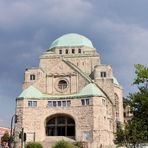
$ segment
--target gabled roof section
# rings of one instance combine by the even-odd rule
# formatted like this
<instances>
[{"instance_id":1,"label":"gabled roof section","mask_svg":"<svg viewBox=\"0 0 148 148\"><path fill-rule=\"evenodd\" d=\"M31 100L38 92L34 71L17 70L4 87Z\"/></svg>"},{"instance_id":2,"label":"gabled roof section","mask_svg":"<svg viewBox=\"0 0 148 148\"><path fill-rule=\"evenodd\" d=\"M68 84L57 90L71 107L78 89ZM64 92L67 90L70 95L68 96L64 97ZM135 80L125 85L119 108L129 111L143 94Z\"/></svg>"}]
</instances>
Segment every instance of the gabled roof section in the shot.
<instances>
[{"instance_id":1,"label":"gabled roof section","mask_svg":"<svg viewBox=\"0 0 148 148\"><path fill-rule=\"evenodd\" d=\"M64 95L60 94L62 95L56 95L44 94L42 93L37 89L35 87L31 86L24 90L17 98L21 99L22 98L30 99L28 98L42 99L59 99L74 98L92 97L96 96L101 97L106 97L106 95L93 83L89 83L89 84L85 86L81 91L80 89L80 92L74 94Z\"/></svg>"},{"instance_id":2,"label":"gabled roof section","mask_svg":"<svg viewBox=\"0 0 148 148\"><path fill-rule=\"evenodd\" d=\"M76 71L89 82L92 82L91 78L87 75L79 68L74 64L69 61L68 61L62 60L73 69Z\"/></svg>"},{"instance_id":3,"label":"gabled roof section","mask_svg":"<svg viewBox=\"0 0 148 148\"><path fill-rule=\"evenodd\" d=\"M79 92L79 95L86 96L99 96L106 97L104 93L93 83L91 83L87 85Z\"/></svg>"},{"instance_id":4,"label":"gabled roof section","mask_svg":"<svg viewBox=\"0 0 148 148\"><path fill-rule=\"evenodd\" d=\"M41 98L42 96L42 94L39 90L32 86L30 86L22 92L18 97L19 98Z\"/></svg>"}]
</instances>

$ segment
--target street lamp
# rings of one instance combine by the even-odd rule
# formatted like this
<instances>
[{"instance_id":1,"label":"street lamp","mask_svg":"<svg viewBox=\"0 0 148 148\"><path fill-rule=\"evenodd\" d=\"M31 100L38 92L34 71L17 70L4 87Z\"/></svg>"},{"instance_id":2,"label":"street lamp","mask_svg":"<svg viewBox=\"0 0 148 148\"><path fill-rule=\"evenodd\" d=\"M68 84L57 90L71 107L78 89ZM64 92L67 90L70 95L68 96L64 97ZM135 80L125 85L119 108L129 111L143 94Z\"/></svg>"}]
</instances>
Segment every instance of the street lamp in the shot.
<instances>
[{"instance_id":1,"label":"street lamp","mask_svg":"<svg viewBox=\"0 0 148 148\"><path fill-rule=\"evenodd\" d=\"M12 145L11 145L13 141L13 122L17 123L17 118L19 117L15 114L14 114L11 119L11 126L10 137L9 144L10 148L11 148ZM15 118L15 122L14 120Z\"/></svg>"},{"instance_id":2,"label":"street lamp","mask_svg":"<svg viewBox=\"0 0 148 148\"><path fill-rule=\"evenodd\" d=\"M11 129L10 134L12 137L13 133L12 135L13 125L13 121L15 118L15 123L17 123L17 118L19 117L15 114L14 114L11 119Z\"/></svg>"}]
</instances>

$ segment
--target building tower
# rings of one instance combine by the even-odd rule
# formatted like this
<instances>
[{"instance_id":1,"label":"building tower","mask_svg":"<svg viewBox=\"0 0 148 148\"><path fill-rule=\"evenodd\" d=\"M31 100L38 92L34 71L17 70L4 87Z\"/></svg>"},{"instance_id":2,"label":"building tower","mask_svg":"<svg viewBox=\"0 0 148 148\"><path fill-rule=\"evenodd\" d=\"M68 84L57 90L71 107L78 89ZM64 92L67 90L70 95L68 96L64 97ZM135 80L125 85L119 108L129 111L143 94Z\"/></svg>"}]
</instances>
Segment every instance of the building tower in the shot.
<instances>
[{"instance_id":1,"label":"building tower","mask_svg":"<svg viewBox=\"0 0 148 148\"><path fill-rule=\"evenodd\" d=\"M123 123L123 111L122 88L116 79L113 74L112 67L108 65L101 64L100 57L90 40L84 36L75 33L67 34L60 37L53 42L47 51L40 56L40 62L38 67L26 69L22 93L16 98L16 113L18 116L18 121L15 128L18 146L20 143L18 136L22 128L27 135L27 141L38 141L42 142L45 148L56 141L62 139L70 141L85 141L90 148L96 148L100 146L108 147L114 146L113 139L114 141L114 133L116 129L116 123L119 122Z\"/></svg>"}]
</instances>

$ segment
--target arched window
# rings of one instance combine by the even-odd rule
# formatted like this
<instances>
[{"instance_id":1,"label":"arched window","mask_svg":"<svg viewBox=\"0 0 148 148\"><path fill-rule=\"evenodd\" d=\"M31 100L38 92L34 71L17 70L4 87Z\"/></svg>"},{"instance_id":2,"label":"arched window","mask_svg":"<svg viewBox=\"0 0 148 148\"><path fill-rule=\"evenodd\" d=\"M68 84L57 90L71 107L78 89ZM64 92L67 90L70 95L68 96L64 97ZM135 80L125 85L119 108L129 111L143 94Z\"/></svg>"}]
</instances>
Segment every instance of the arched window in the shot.
<instances>
[{"instance_id":1,"label":"arched window","mask_svg":"<svg viewBox=\"0 0 148 148\"><path fill-rule=\"evenodd\" d=\"M119 117L119 99L117 95L118 94L113 95L115 96L115 111L116 117Z\"/></svg>"},{"instance_id":2,"label":"arched window","mask_svg":"<svg viewBox=\"0 0 148 148\"><path fill-rule=\"evenodd\" d=\"M48 119L46 123L46 135L49 136L65 136L73 138L75 137L75 122L71 117L64 115L58 115L56 116L55 116L51 118Z\"/></svg>"}]
</instances>

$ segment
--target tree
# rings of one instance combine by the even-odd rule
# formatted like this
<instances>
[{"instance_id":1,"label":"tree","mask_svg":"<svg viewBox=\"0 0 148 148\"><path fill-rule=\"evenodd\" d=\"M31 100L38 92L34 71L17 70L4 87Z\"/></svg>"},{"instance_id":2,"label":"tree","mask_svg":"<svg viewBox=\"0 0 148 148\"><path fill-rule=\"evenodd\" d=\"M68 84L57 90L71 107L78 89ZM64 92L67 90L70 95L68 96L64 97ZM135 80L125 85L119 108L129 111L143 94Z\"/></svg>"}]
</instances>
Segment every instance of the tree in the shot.
<instances>
[{"instance_id":1,"label":"tree","mask_svg":"<svg viewBox=\"0 0 148 148\"><path fill-rule=\"evenodd\" d=\"M132 130L131 136L134 137L135 137L136 143L141 143L148 142L148 68L142 65L138 64L139 65L135 65L136 71L135 70L136 76L136 77L133 84L137 85L138 87L138 92L134 93L129 95L130 100L130 104L133 115L133 117L131 121L130 122L130 128L133 128L134 126L134 131Z\"/></svg>"},{"instance_id":2,"label":"tree","mask_svg":"<svg viewBox=\"0 0 148 148\"><path fill-rule=\"evenodd\" d=\"M137 85L141 84L144 85L142 86L147 88L148 86L148 68L143 65L139 64L138 64L136 65L135 66L136 71L135 69L135 71L136 77L133 84L139 84Z\"/></svg>"},{"instance_id":3,"label":"tree","mask_svg":"<svg viewBox=\"0 0 148 148\"><path fill-rule=\"evenodd\" d=\"M121 141L122 143L122 144L130 146L129 144L132 144L134 147L140 143L143 143L148 142L148 68L142 65L138 64L136 65L135 66L135 72L136 76L133 83L135 85L137 85L138 89L138 91L134 93L130 93L128 97L129 101L129 104L131 108L131 110L133 114L133 118L125 124L125 127L120 129L121 130L120 133L117 129L116 137L117 135L116 142L117 144L121 144ZM121 135L123 137L123 141L120 140Z\"/></svg>"},{"instance_id":4,"label":"tree","mask_svg":"<svg viewBox=\"0 0 148 148\"><path fill-rule=\"evenodd\" d=\"M1 141L4 142L8 142L10 137L8 132L5 132L3 136L1 137Z\"/></svg>"}]
</instances>

